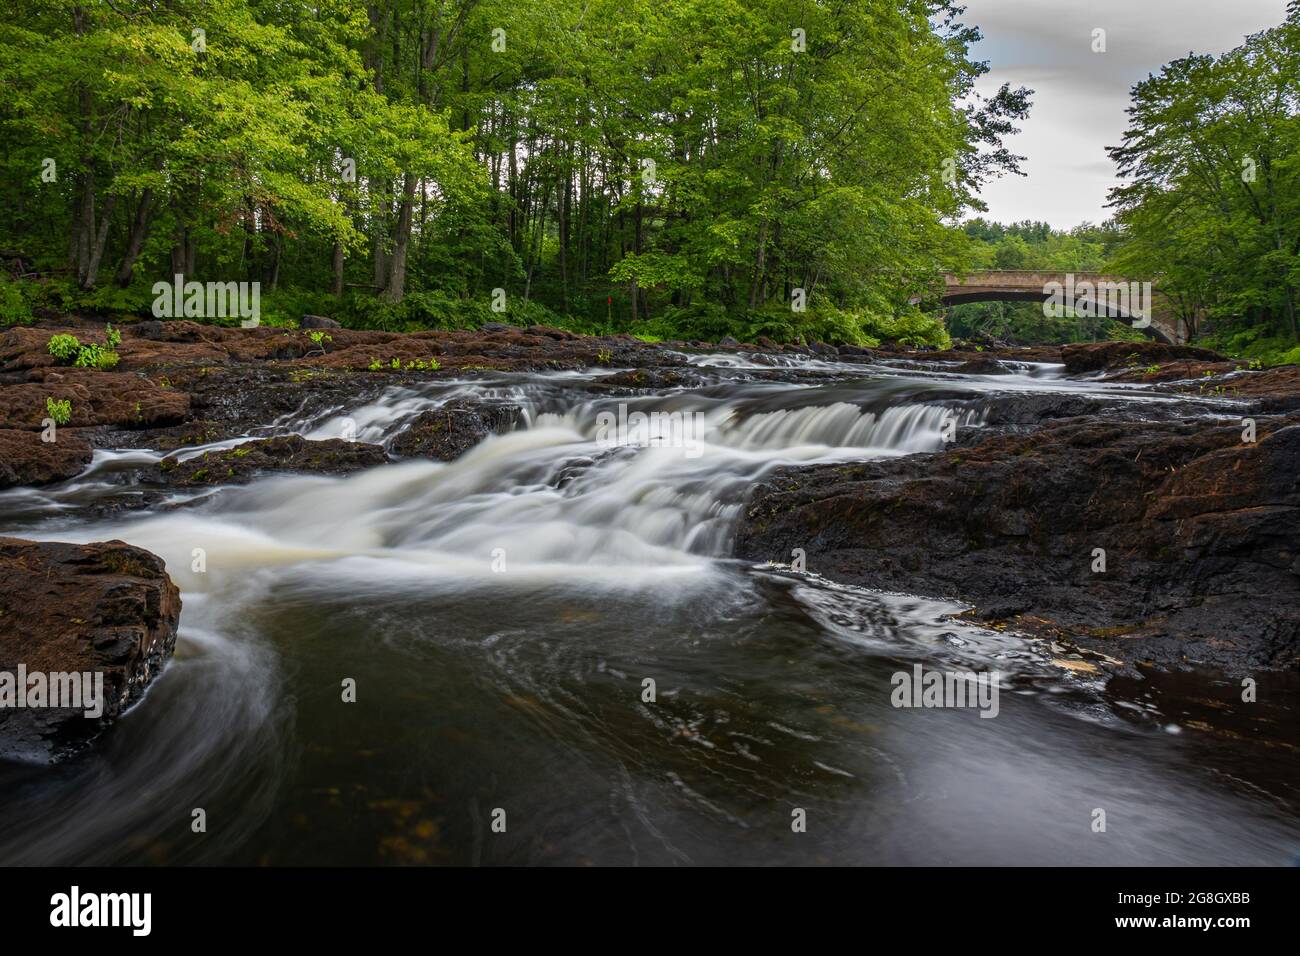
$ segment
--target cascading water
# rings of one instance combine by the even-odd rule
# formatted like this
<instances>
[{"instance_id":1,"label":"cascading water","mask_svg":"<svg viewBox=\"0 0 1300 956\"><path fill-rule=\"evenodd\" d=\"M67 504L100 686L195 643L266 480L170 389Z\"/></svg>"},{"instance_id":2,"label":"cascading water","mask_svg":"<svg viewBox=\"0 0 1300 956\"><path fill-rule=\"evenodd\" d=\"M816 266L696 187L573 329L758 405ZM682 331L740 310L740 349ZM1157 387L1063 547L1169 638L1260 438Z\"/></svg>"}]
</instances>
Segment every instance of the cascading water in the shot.
<instances>
[{"instance_id":1,"label":"cascading water","mask_svg":"<svg viewBox=\"0 0 1300 956\"><path fill-rule=\"evenodd\" d=\"M88 520L72 509L122 489L123 474L161 456L149 451L100 452L86 474L58 489L0 494L0 527L23 536L84 541L120 538L163 556L185 602L176 656L148 696L89 752L52 767L0 767L0 860L7 863L210 862L251 863L1103 862L1184 863L1286 862L1300 838L1292 819L1244 788L1204 786L1202 753L1177 733L1156 692L1115 703L1095 676L1053 665L1053 648L947 619L956 605L841 586L778 565L754 568L728 558L736 520L754 482L781 464L856 460L939 450L947 428L979 427L992 393L1061 391L1165 402L1166 397L1066 380L1046 365L991 379L928 371L809 362L782 380L760 362L728 356L696 359L703 385L630 398L600 394L591 374L507 375L393 390L372 404L268 424L266 431L391 443L417 415L457 398L508 400L523 409L520 428L486 440L451 464L413 459L341 478L279 475L124 519ZM890 673L917 663L999 670L1003 676L1003 711L996 721L959 711L917 713L890 707ZM1135 815L1125 842L1089 849L1075 837L1102 789L1114 813ZM605 426L617 415L642 423L611 441ZM816 825L792 835L791 808L804 808ZM505 834L491 834L486 820L499 807L511 821ZM205 808L209 832L195 835L188 824L193 807ZM343 682L355 681L356 702L343 702Z\"/></svg>"}]
</instances>

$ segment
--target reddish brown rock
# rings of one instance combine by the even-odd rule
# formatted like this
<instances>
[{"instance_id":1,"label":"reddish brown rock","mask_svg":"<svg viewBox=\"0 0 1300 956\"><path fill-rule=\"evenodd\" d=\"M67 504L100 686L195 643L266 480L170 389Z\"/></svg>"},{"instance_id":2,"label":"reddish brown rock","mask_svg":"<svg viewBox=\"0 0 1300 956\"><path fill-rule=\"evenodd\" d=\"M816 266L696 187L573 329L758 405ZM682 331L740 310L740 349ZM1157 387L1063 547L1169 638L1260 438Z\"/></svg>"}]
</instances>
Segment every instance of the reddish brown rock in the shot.
<instances>
[{"instance_id":1,"label":"reddish brown rock","mask_svg":"<svg viewBox=\"0 0 1300 956\"><path fill-rule=\"evenodd\" d=\"M1228 363L1228 359L1220 354L1204 348L1155 342L1129 342L1116 341L1065 345L1061 347L1061 356L1069 375L1128 368L1146 367L1152 365L1178 362L1197 363Z\"/></svg>"},{"instance_id":2,"label":"reddish brown rock","mask_svg":"<svg viewBox=\"0 0 1300 956\"><path fill-rule=\"evenodd\" d=\"M172 425L183 422L190 414L189 396L184 392L163 387L146 377L132 373L59 367L35 369L28 373L28 381L0 388L0 423L9 428L40 429L48 414L46 398L71 401L70 426L80 428L103 425L113 425L124 428L142 428Z\"/></svg>"},{"instance_id":3,"label":"reddish brown rock","mask_svg":"<svg viewBox=\"0 0 1300 956\"><path fill-rule=\"evenodd\" d=\"M56 429L53 442L43 442L41 433L36 431L0 428L0 487L47 485L71 478L80 473L91 461L93 454L91 446L76 429Z\"/></svg>"},{"instance_id":4,"label":"reddish brown rock","mask_svg":"<svg viewBox=\"0 0 1300 956\"><path fill-rule=\"evenodd\" d=\"M0 674L9 673L11 689L21 668L30 674L94 674L102 676L102 715L88 718L82 709L43 707L0 707L0 757L49 760L85 744L137 700L173 652L181 606L178 590L167 575L163 561L151 553L118 541L81 545L0 537Z\"/></svg>"}]
</instances>

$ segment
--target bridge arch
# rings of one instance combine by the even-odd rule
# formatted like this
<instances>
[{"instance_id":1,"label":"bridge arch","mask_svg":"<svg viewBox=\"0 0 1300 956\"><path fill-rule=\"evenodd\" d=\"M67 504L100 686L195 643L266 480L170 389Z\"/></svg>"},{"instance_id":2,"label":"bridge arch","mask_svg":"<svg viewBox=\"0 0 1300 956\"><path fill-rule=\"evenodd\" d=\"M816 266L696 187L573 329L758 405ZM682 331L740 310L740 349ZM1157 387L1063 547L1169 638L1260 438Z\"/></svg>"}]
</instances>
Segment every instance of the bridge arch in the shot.
<instances>
[{"instance_id":1,"label":"bridge arch","mask_svg":"<svg viewBox=\"0 0 1300 956\"><path fill-rule=\"evenodd\" d=\"M1096 273L1053 273L1030 271L983 271L961 277L950 273L944 275L944 288L928 299L919 296L912 300L913 304L937 303L946 306L987 301L1049 302L1059 290L1058 300L1078 305L1088 305L1093 314L1131 323L1136 316L1104 291L1128 280ZM1176 317L1156 289L1151 290L1149 325L1133 327L1150 337L1171 344L1180 344L1185 340Z\"/></svg>"}]
</instances>

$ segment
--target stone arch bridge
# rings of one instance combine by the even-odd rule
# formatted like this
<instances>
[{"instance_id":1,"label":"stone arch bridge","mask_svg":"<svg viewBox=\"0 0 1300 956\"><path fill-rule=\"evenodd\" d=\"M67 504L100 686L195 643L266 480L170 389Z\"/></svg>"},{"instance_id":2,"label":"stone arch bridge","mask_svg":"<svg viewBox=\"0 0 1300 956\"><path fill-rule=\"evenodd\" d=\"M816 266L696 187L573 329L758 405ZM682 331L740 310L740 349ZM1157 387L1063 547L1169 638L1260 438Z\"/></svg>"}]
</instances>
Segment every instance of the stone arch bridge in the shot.
<instances>
[{"instance_id":1,"label":"stone arch bridge","mask_svg":"<svg viewBox=\"0 0 1300 956\"><path fill-rule=\"evenodd\" d=\"M911 302L919 304L938 302L944 305L986 301L1058 302L1078 306L1088 305L1094 315L1104 315L1131 323L1144 321L1149 311L1149 324L1133 326L1152 338L1174 344L1181 344L1186 340L1174 310L1169 302L1152 286L1098 273L1065 273L999 270L968 273L964 278L945 272L943 292L931 297L915 297Z\"/></svg>"}]
</instances>

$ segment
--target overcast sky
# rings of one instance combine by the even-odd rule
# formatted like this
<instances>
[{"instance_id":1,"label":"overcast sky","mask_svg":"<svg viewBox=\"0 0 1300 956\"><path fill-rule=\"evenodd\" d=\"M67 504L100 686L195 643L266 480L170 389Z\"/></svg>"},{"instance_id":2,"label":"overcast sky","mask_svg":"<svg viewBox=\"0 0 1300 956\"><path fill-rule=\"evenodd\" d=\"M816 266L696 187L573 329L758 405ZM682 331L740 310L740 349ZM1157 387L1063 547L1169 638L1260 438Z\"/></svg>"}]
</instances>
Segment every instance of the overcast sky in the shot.
<instances>
[{"instance_id":1,"label":"overcast sky","mask_svg":"<svg viewBox=\"0 0 1300 956\"><path fill-rule=\"evenodd\" d=\"M989 61L991 72L981 79L980 92L989 93L1005 82L1035 90L1030 117L1009 144L1013 151L1028 158L1021 166L1027 177L1007 176L986 185L981 196L989 207L987 217L998 221L1043 220L1060 229L1107 218L1106 194L1116 180L1104 147L1121 142L1131 86L1167 62L1192 52L1217 54L1239 45L1245 35L1283 22L1287 0L966 0L965 22L978 26L985 38L972 50L976 59ZM1093 53L1093 30L1106 29L1106 53Z\"/></svg>"}]
</instances>

